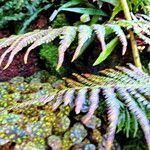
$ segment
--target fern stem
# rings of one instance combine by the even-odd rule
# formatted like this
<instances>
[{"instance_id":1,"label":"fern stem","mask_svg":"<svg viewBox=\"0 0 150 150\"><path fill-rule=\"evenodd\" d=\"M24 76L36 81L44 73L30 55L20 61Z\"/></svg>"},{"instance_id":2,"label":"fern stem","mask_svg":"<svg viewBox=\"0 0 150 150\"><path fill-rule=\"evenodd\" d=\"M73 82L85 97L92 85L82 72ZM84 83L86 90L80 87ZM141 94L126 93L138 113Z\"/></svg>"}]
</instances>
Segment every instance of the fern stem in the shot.
<instances>
[{"instance_id":1,"label":"fern stem","mask_svg":"<svg viewBox=\"0 0 150 150\"><path fill-rule=\"evenodd\" d=\"M129 31L130 39L132 50L133 57L135 65L139 68L142 69L142 65L140 59L139 52L137 46L136 40L135 39L134 34L130 29ZM126 0L119 0L121 1L121 5L124 12L125 18L130 21L133 19L131 18L129 8Z\"/></svg>"}]
</instances>

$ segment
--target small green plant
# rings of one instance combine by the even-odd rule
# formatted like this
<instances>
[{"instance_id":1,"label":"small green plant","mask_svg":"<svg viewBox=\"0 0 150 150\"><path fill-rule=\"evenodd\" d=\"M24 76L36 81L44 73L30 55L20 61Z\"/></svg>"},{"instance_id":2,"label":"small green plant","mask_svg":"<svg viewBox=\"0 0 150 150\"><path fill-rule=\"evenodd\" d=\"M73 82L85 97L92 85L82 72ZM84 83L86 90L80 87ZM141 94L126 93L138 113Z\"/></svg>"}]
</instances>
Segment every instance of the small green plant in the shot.
<instances>
[{"instance_id":1,"label":"small green plant","mask_svg":"<svg viewBox=\"0 0 150 150\"><path fill-rule=\"evenodd\" d=\"M1 29L7 26L10 22L15 21L19 21L23 22L19 30L19 33L24 33L27 28L36 17L37 19L38 14L44 10L46 10L51 7L51 5L47 0L41 1L43 0L33 0L35 1L29 0L9 0L6 2L2 2L0 10L0 29Z\"/></svg>"}]
</instances>

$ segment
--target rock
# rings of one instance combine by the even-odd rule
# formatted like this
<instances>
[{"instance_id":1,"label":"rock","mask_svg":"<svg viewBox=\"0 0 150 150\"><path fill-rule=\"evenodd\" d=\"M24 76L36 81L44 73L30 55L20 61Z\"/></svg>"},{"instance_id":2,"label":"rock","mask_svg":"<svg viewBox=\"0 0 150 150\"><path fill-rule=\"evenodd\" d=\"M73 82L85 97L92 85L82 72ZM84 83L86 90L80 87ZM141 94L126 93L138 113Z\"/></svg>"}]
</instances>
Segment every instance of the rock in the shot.
<instances>
[{"instance_id":1,"label":"rock","mask_svg":"<svg viewBox=\"0 0 150 150\"><path fill-rule=\"evenodd\" d=\"M53 135L49 137L48 137L47 141L48 145L53 149L51 150L61 150L62 144L61 138L59 136Z\"/></svg>"},{"instance_id":2,"label":"rock","mask_svg":"<svg viewBox=\"0 0 150 150\"><path fill-rule=\"evenodd\" d=\"M41 121L39 121L35 123L28 123L27 125L27 129L26 129L29 135L34 138L35 137L45 137L51 135L52 129L52 125L47 126L47 124L45 124Z\"/></svg>"},{"instance_id":3,"label":"rock","mask_svg":"<svg viewBox=\"0 0 150 150\"><path fill-rule=\"evenodd\" d=\"M40 71L27 78L26 79L27 82L34 83L38 83L36 82L40 83L41 82L42 83L47 82L48 79L50 75L49 74L46 70L41 70L43 71Z\"/></svg>"},{"instance_id":4,"label":"rock","mask_svg":"<svg viewBox=\"0 0 150 150\"><path fill-rule=\"evenodd\" d=\"M70 124L70 119L66 116L60 116L62 117L58 117L56 120L54 127L55 132L63 132L67 130L69 128Z\"/></svg>"},{"instance_id":5,"label":"rock","mask_svg":"<svg viewBox=\"0 0 150 150\"><path fill-rule=\"evenodd\" d=\"M18 76L13 78L10 80L10 84L11 83L15 84L24 82L24 77L20 77Z\"/></svg>"},{"instance_id":6,"label":"rock","mask_svg":"<svg viewBox=\"0 0 150 150\"><path fill-rule=\"evenodd\" d=\"M16 144L13 149L14 150L46 150L47 147L44 140L42 139L33 139L30 141L23 142L20 144Z\"/></svg>"},{"instance_id":7,"label":"rock","mask_svg":"<svg viewBox=\"0 0 150 150\"><path fill-rule=\"evenodd\" d=\"M71 133L70 132L70 137L73 143L77 144L81 143L83 139L87 136L87 132L83 125L79 123L75 123L77 124L73 124L75 125L72 127L70 131Z\"/></svg>"},{"instance_id":8,"label":"rock","mask_svg":"<svg viewBox=\"0 0 150 150\"><path fill-rule=\"evenodd\" d=\"M70 138L70 131L66 131L68 132L65 132L64 136L62 138L62 150L69 150L74 144Z\"/></svg>"},{"instance_id":9,"label":"rock","mask_svg":"<svg viewBox=\"0 0 150 150\"><path fill-rule=\"evenodd\" d=\"M84 150L96 150L96 146L93 144L86 144L84 148Z\"/></svg>"},{"instance_id":10,"label":"rock","mask_svg":"<svg viewBox=\"0 0 150 150\"><path fill-rule=\"evenodd\" d=\"M91 119L84 125L88 128L94 129L97 128L101 126L101 120L94 115L93 115Z\"/></svg>"},{"instance_id":11,"label":"rock","mask_svg":"<svg viewBox=\"0 0 150 150\"><path fill-rule=\"evenodd\" d=\"M16 125L12 124L13 125L6 125L8 126L4 125L1 125L0 128L0 139L2 139L1 142L6 142L7 140L11 141L15 141L16 143L20 143L25 139L27 138L27 133L20 127Z\"/></svg>"},{"instance_id":12,"label":"rock","mask_svg":"<svg viewBox=\"0 0 150 150\"><path fill-rule=\"evenodd\" d=\"M12 123L21 122L21 120L23 117L23 116L11 113L4 112L6 113L1 113L0 116L0 121L1 125L4 124L4 125L7 124L11 123L12 125Z\"/></svg>"},{"instance_id":13,"label":"rock","mask_svg":"<svg viewBox=\"0 0 150 150\"><path fill-rule=\"evenodd\" d=\"M63 86L65 86L65 82L62 80L58 80L52 84L53 88L62 89Z\"/></svg>"}]
</instances>

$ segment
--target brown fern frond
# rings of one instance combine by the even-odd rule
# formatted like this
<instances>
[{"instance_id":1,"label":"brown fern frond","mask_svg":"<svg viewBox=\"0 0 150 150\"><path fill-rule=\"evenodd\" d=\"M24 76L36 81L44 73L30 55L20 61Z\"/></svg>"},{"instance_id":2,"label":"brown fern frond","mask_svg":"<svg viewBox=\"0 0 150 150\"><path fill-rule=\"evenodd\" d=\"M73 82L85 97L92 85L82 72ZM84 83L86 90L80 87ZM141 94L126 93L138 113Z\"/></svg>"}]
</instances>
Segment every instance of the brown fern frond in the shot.
<instances>
[{"instance_id":1,"label":"brown fern frond","mask_svg":"<svg viewBox=\"0 0 150 150\"><path fill-rule=\"evenodd\" d=\"M97 85L96 84L87 79L80 75L75 73L73 73L73 77L74 75L78 80L80 82L89 86L93 85Z\"/></svg>"},{"instance_id":2,"label":"brown fern frond","mask_svg":"<svg viewBox=\"0 0 150 150\"><path fill-rule=\"evenodd\" d=\"M84 86L84 84L77 82L69 78L64 78L66 77L62 78L67 82L68 86L73 88L78 87L79 87L82 86L80 87Z\"/></svg>"}]
</instances>

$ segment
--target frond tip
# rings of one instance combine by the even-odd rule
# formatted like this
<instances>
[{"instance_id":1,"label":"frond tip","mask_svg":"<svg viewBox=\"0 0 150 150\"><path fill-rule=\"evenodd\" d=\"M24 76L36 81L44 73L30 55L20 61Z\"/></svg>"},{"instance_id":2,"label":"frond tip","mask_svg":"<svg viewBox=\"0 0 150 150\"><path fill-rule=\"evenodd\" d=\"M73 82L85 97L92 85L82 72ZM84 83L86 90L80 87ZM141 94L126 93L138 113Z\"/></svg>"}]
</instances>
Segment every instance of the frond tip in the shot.
<instances>
[{"instance_id":1,"label":"frond tip","mask_svg":"<svg viewBox=\"0 0 150 150\"><path fill-rule=\"evenodd\" d=\"M60 45L58 49L59 55L58 61L57 70L62 66L64 60L64 56L66 51L69 47L75 38L76 36L77 28L75 27L65 27L63 33L62 31L62 35L61 39L62 38L60 42Z\"/></svg>"}]
</instances>

